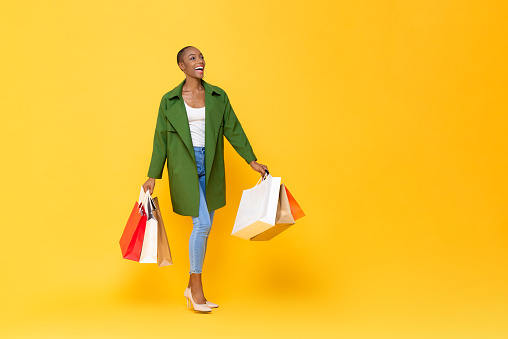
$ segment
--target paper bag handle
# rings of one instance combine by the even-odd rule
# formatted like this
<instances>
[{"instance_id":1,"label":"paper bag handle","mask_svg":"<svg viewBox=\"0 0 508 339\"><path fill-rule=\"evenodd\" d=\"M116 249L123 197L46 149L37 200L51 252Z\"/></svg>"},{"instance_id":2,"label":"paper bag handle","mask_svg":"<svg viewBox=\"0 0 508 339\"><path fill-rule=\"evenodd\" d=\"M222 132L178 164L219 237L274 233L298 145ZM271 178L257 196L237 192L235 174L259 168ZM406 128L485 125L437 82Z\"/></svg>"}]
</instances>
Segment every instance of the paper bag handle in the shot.
<instances>
[{"instance_id":1,"label":"paper bag handle","mask_svg":"<svg viewBox=\"0 0 508 339\"><path fill-rule=\"evenodd\" d=\"M144 192L142 185L139 199L138 204L138 209L141 210L147 199L148 198L152 199L151 198L148 188L146 192Z\"/></svg>"},{"instance_id":2,"label":"paper bag handle","mask_svg":"<svg viewBox=\"0 0 508 339\"><path fill-rule=\"evenodd\" d=\"M259 179L255 186L257 186L261 181L266 179L269 175L270 177L270 173L267 171L269 170L265 170L266 173Z\"/></svg>"}]
</instances>

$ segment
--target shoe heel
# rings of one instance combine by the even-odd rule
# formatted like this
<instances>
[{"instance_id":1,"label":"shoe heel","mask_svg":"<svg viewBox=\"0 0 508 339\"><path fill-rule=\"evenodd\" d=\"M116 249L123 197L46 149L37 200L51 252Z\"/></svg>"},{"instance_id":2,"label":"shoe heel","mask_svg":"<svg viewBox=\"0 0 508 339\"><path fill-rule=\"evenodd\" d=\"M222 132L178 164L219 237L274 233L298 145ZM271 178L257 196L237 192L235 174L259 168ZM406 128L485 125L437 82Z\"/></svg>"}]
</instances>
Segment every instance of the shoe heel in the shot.
<instances>
[{"instance_id":1,"label":"shoe heel","mask_svg":"<svg viewBox=\"0 0 508 339\"><path fill-rule=\"evenodd\" d=\"M186 296L188 304L190 300L191 305L195 311L208 312L210 312L212 309L205 304L196 304L193 299L192 297L192 293L189 287L188 293Z\"/></svg>"}]
</instances>

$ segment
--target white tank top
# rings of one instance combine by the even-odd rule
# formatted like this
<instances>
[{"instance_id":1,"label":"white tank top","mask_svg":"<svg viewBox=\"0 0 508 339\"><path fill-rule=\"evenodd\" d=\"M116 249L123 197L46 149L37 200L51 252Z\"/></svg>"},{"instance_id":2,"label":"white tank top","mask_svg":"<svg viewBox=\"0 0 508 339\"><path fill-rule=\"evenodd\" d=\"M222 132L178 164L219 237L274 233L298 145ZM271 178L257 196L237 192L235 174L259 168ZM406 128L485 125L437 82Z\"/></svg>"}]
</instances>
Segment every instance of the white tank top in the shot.
<instances>
[{"instance_id":1,"label":"white tank top","mask_svg":"<svg viewBox=\"0 0 508 339\"><path fill-rule=\"evenodd\" d=\"M193 146L198 147L205 147L205 107L199 108L193 108L187 105L184 100L185 106L189 123L191 135Z\"/></svg>"}]
</instances>

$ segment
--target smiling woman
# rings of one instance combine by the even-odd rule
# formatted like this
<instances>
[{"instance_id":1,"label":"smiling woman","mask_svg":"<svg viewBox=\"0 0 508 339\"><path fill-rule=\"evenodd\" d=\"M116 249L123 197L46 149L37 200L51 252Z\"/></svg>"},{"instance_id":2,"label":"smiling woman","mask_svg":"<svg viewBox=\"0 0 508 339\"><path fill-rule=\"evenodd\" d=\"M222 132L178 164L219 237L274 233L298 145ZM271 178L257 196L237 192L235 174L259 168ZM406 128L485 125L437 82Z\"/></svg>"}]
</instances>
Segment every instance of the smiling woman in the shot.
<instances>
[{"instance_id":1,"label":"smiling woman","mask_svg":"<svg viewBox=\"0 0 508 339\"><path fill-rule=\"evenodd\" d=\"M177 62L184 73L185 73L185 68L189 68L193 67L198 74L203 74L204 70L205 62L203 54L197 49L191 46L187 46L180 50L177 55ZM180 66L180 63L187 64L188 67L184 67ZM190 49L193 49L187 53L185 52Z\"/></svg>"},{"instance_id":2,"label":"smiling woman","mask_svg":"<svg viewBox=\"0 0 508 339\"><path fill-rule=\"evenodd\" d=\"M186 78L177 86L163 96L160 104L153 144L153 151L147 180L143 186L144 190L149 190L152 195L156 179L160 179L166 162L169 179L170 193L174 212L183 215L192 216L193 228L189 241L190 276L188 286L184 293L188 307L191 302L194 310L208 312L218 305L206 300L203 290L201 276L208 238L211 228L215 210L225 205L224 135L237 152L252 168L263 176L267 169L266 165L259 164L250 144L224 90L219 87L209 84L203 80L206 63L203 55L196 47L188 46L178 51L177 62Z\"/></svg>"}]
</instances>

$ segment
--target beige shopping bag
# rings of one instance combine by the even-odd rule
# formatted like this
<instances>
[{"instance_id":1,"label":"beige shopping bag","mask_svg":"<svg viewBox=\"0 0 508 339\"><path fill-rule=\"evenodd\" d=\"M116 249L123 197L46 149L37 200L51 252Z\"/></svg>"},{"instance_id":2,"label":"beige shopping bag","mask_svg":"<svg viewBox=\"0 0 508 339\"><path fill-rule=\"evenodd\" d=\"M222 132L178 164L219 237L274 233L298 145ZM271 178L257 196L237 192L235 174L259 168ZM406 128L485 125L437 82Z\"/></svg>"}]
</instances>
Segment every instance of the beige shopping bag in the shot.
<instances>
[{"instance_id":1,"label":"beige shopping bag","mask_svg":"<svg viewBox=\"0 0 508 339\"><path fill-rule=\"evenodd\" d=\"M295 223L295 221L291 211L290 203L288 197L284 184L280 185L278 204L277 205L276 218L275 225L263 232L249 239L255 241L265 241L271 239L285 230Z\"/></svg>"},{"instance_id":2,"label":"beige shopping bag","mask_svg":"<svg viewBox=\"0 0 508 339\"><path fill-rule=\"evenodd\" d=\"M156 196L153 200L156 208L154 212L154 215L157 220L158 224L158 245L157 249L158 265L160 267L171 265L173 264L169 245L165 228L163 221L162 216L157 197Z\"/></svg>"}]
</instances>

